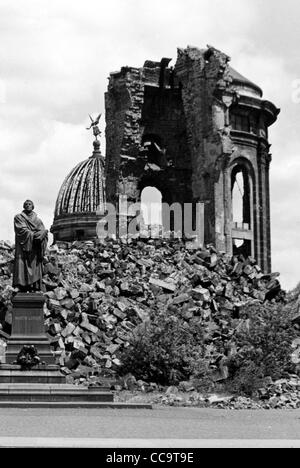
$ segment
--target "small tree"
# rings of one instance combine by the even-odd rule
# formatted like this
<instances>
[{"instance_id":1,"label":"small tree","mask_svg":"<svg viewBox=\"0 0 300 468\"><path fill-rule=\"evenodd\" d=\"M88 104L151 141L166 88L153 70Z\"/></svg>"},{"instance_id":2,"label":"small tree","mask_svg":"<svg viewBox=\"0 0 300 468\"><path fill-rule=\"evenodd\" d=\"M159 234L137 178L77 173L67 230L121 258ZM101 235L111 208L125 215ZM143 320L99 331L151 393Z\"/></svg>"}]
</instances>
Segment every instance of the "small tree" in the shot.
<instances>
[{"instance_id":1,"label":"small tree","mask_svg":"<svg viewBox=\"0 0 300 468\"><path fill-rule=\"evenodd\" d=\"M134 374L135 377L146 381L159 383L163 385L176 384L181 380L185 380L190 378L200 364L203 366L204 347L203 342L203 332L201 326L196 322L191 326L183 319L167 313L160 313L156 314L152 314L151 320L143 324L135 330L130 341L130 345L124 350L120 356L122 366L120 370L123 375L129 372Z\"/></svg>"},{"instance_id":2,"label":"small tree","mask_svg":"<svg viewBox=\"0 0 300 468\"><path fill-rule=\"evenodd\" d=\"M234 391L251 395L261 386L263 378L268 376L274 379L278 379L284 376L288 372L295 371L294 366L291 360L292 346L292 341L296 336L296 332L288 315L283 309L281 304L266 304L258 306L256 305L249 306L244 312L249 326L235 333L235 341L238 352L228 360L228 364L230 376L228 384L229 388Z\"/></svg>"}]
</instances>

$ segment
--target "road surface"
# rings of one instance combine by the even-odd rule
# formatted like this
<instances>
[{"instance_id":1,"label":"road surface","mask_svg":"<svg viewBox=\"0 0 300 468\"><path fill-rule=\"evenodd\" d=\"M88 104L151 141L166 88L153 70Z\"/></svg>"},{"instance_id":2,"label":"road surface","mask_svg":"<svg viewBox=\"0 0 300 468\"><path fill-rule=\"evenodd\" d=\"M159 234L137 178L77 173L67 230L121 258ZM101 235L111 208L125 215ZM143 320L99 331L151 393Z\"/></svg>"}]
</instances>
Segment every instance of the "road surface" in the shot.
<instances>
[{"instance_id":1,"label":"road surface","mask_svg":"<svg viewBox=\"0 0 300 468\"><path fill-rule=\"evenodd\" d=\"M266 440L270 444L276 444L276 440L288 445L292 440L294 445L300 445L300 410L243 410L239 411L196 408L155 408L151 410L138 410L128 409L124 410L106 409L21 409L1 408L0 413L0 446L11 445L42 445L46 442L53 445L62 445L113 446L117 445L132 446L156 445L177 446L187 446L219 444L229 446L235 441L241 445L247 445L247 441L261 441L261 446Z\"/></svg>"}]
</instances>

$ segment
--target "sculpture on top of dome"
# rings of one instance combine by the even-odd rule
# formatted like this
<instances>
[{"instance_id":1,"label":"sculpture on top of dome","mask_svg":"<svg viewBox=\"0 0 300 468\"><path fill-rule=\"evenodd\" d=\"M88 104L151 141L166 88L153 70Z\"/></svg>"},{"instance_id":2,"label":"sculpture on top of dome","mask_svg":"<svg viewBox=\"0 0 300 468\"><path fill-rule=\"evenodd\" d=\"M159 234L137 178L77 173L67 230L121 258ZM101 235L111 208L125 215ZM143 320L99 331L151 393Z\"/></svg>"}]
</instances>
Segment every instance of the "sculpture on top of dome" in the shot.
<instances>
[{"instance_id":1,"label":"sculpture on top of dome","mask_svg":"<svg viewBox=\"0 0 300 468\"><path fill-rule=\"evenodd\" d=\"M98 125L102 114L100 113L96 119L94 121L90 114L89 115L90 118L92 123L89 125L91 126L85 129L90 130L92 127L93 129L93 133L97 141L98 137L98 135L101 135L101 132Z\"/></svg>"}]
</instances>

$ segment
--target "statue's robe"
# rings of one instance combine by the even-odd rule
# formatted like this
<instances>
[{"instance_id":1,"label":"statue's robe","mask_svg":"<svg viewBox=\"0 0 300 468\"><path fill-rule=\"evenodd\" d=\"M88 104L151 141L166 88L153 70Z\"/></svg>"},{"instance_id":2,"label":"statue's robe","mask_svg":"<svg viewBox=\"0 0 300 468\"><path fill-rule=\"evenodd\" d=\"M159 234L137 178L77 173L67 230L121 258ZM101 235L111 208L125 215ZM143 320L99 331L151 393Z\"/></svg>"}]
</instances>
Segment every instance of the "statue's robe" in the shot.
<instances>
[{"instance_id":1,"label":"statue's robe","mask_svg":"<svg viewBox=\"0 0 300 468\"><path fill-rule=\"evenodd\" d=\"M36 213L32 212L28 214L24 211L14 217L15 240L15 259L13 279L13 286L16 287L18 286L24 288L34 286L38 289L41 289L42 279L42 274L43 256L44 256L47 244L47 236L42 240L38 239L41 233L45 231L45 228L42 221L37 217Z\"/></svg>"}]
</instances>

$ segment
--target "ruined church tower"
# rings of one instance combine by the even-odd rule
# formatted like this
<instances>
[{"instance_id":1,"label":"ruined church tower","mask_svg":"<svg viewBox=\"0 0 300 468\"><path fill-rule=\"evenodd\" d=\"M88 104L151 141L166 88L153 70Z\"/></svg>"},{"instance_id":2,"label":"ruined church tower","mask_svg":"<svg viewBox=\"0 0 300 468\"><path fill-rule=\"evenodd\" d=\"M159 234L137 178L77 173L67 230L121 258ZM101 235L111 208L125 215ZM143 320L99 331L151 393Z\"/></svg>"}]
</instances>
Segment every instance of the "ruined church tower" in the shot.
<instances>
[{"instance_id":1,"label":"ruined church tower","mask_svg":"<svg viewBox=\"0 0 300 468\"><path fill-rule=\"evenodd\" d=\"M192 47L179 50L175 67L169 67L171 59L163 58L160 62L146 61L142 68L124 67L118 72L111 73L105 100L106 108L106 154L105 165L107 202L116 203L121 195L127 195L129 202L139 202L143 188L150 186L160 190L163 202L184 204L202 202L204 206L205 243L213 243L217 249L231 254L240 253L254 257L265 273L271 269L270 216L269 171L271 156L269 152L268 127L276 121L279 110L271 102L264 100L262 90L229 66L229 57L212 47L202 50Z\"/></svg>"}]
</instances>

